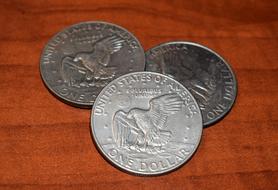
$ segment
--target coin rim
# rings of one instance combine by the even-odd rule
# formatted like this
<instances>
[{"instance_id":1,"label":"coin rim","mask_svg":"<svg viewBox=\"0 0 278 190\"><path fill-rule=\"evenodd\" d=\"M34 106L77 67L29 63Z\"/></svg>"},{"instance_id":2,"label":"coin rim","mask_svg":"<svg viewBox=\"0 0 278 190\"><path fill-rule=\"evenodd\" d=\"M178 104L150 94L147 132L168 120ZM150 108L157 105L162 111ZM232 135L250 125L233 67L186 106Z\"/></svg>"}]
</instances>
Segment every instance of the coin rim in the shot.
<instances>
[{"instance_id":1,"label":"coin rim","mask_svg":"<svg viewBox=\"0 0 278 190\"><path fill-rule=\"evenodd\" d=\"M94 112L96 104L94 104L92 108L90 121L91 127L91 132L94 141L97 146L96 146L99 151L104 157L107 160L113 165L123 171L134 175L149 176L153 176L165 174L174 171L179 168L191 159L197 150L200 144L202 138L203 128L204 127L200 127L200 134L196 144L192 152L190 152L189 156L181 162L173 167L167 169L162 171L158 171L151 173L145 173L142 171L136 171L129 168L124 167L124 166L119 164L107 155L103 149L97 138L95 134L96 134L94 128ZM190 92L186 87L179 82L172 78L166 75L164 75L160 73L145 71L143 71L139 72L134 72L123 75L117 78L112 81L104 88L102 90L97 97L95 101L96 103L100 97L101 94L109 88L111 84L115 82L115 81L130 75L147 73L151 74L158 75L165 77L175 82L184 88L191 96L193 100L197 106L197 108L200 112L201 124L202 126L203 120L201 112L201 111L197 102L193 95Z\"/></svg>"},{"instance_id":2,"label":"coin rim","mask_svg":"<svg viewBox=\"0 0 278 190\"><path fill-rule=\"evenodd\" d=\"M78 26L82 24L104 24L112 26L114 26L121 29L131 35L136 41L141 49L143 53L142 60L143 58L142 71L144 71L145 67L146 60L145 59L145 53L144 49L142 45L135 35L123 27L116 24L111 23L104 21L83 21L85 22L80 22L69 26L64 28L57 33L52 36L47 42L41 52L39 67L40 71L40 75L45 85L52 94L60 100L65 103L72 106L80 108L87 108L87 109L91 108L95 101L91 103L87 102L83 103L85 102L74 101L67 98L61 95L54 90L47 81L45 77L44 76L42 67L43 59L43 54L44 54L49 43L55 39L55 38L71 28Z\"/></svg>"},{"instance_id":3,"label":"coin rim","mask_svg":"<svg viewBox=\"0 0 278 190\"><path fill-rule=\"evenodd\" d=\"M207 121L209 122L203 123L204 128L205 127L209 127L219 121L223 119L231 110L234 105L237 98L238 87L238 83L235 75L233 70L228 62L221 56L213 50L209 48L204 45L195 42L189 41L171 41L167 42L161 43L148 49L149 50L145 51L145 70L146 72L147 62L147 55L150 54L150 51L157 48L168 45L174 45L179 44L195 46L202 48L216 55L219 59L223 61L226 66L227 66L229 70L232 75L234 81L235 91L235 95L231 103L225 111L214 119ZM203 115L202 116L203 118Z\"/></svg>"}]
</instances>

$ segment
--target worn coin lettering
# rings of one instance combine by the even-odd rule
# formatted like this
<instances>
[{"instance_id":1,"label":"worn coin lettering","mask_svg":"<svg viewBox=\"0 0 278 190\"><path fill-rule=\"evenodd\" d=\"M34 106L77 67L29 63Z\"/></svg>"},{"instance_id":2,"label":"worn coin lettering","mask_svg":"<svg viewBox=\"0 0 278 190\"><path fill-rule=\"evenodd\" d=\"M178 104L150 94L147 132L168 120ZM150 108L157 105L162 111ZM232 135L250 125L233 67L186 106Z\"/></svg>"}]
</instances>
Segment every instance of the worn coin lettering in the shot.
<instances>
[{"instance_id":1,"label":"worn coin lettering","mask_svg":"<svg viewBox=\"0 0 278 190\"><path fill-rule=\"evenodd\" d=\"M41 55L40 68L42 78L47 87L57 96L69 104L80 107L90 107L93 105L95 98L104 87L110 82L116 78L131 71L143 71L145 63L144 51L139 42L132 34L122 27L113 24L102 22L84 22L69 27L54 36L46 45ZM111 89L105 93L112 93ZM53 74L53 70L58 71ZM149 78L145 76L146 81Z\"/></svg>"}]
</instances>

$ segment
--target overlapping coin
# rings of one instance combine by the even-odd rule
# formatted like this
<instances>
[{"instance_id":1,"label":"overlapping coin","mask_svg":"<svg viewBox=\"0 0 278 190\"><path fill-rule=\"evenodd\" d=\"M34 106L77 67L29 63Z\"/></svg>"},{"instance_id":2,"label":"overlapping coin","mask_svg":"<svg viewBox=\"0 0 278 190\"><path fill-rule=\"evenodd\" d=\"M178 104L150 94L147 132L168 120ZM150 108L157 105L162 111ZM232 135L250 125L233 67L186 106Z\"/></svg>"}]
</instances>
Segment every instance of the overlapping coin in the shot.
<instances>
[{"instance_id":1,"label":"overlapping coin","mask_svg":"<svg viewBox=\"0 0 278 190\"><path fill-rule=\"evenodd\" d=\"M144 51L139 42L132 34L123 28L114 24L102 22L83 22L69 27L54 36L46 45L41 55L40 66L41 75L47 87L57 96L62 100L75 106L84 107L88 107L92 106L96 97L105 86L114 79L124 74L131 72L144 70L145 60Z\"/></svg>"},{"instance_id":2,"label":"overlapping coin","mask_svg":"<svg viewBox=\"0 0 278 190\"><path fill-rule=\"evenodd\" d=\"M202 112L204 126L207 126L219 120L225 116L225 114L229 112L235 100L237 92L237 84L235 76L231 68L225 60L211 49L195 43L185 42L169 42L157 46L146 52L146 71L158 72L169 76L180 82L186 87L187 87L196 99Z\"/></svg>"},{"instance_id":3,"label":"overlapping coin","mask_svg":"<svg viewBox=\"0 0 278 190\"><path fill-rule=\"evenodd\" d=\"M93 137L101 153L116 166L126 171L137 174L148 175L153 175L160 174L174 170L186 162L193 155L199 144L203 128L201 112L197 103L193 96L185 87L175 80L170 77L158 73L146 72L137 72L124 75L114 80L103 89L98 96L93 106L91 118L91 126Z\"/></svg>"}]
</instances>

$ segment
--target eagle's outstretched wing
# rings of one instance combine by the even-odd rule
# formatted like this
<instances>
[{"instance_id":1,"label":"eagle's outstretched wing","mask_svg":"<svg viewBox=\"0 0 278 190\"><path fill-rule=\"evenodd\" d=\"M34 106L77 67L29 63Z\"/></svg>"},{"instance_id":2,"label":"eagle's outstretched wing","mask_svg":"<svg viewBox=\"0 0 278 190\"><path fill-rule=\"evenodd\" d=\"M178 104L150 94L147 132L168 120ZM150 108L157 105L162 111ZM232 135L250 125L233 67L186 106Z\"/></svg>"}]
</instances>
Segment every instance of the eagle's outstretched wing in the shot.
<instances>
[{"instance_id":1,"label":"eagle's outstretched wing","mask_svg":"<svg viewBox=\"0 0 278 190\"><path fill-rule=\"evenodd\" d=\"M114 53L117 52L123 47L124 39L116 35L111 36L107 37L106 37L99 40L94 44L94 56L98 57L97 58L98 63L102 64L103 66L107 66L110 60L110 56Z\"/></svg>"},{"instance_id":2,"label":"eagle's outstretched wing","mask_svg":"<svg viewBox=\"0 0 278 190\"><path fill-rule=\"evenodd\" d=\"M113 132L113 136L115 140L117 145L120 147L124 147L129 144L135 143L138 132L140 130L137 126L134 120L128 119L126 113L122 111L119 111L115 113L113 120L113 129L112 127Z\"/></svg>"},{"instance_id":3,"label":"eagle's outstretched wing","mask_svg":"<svg viewBox=\"0 0 278 190\"><path fill-rule=\"evenodd\" d=\"M165 128L165 124L169 115L174 114L181 110L182 109L183 101L180 96L179 96L176 94L167 94L151 99L150 102L150 108L149 112L151 115L152 120L154 124L157 128L161 129Z\"/></svg>"},{"instance_id":4,"label":"eagle's outstretched wing","mask_svg":"<svg viewBox=\"0 0 278 190\"><path fill-rule=\"evenodd\" d=\"M121 38L121 37L114 35L115 36L110 36L102 39L96 42L95 45L95 50L98 51L102 51L107 53L112 54L118 51L123 47L124 39Z\"/></svg>"}]
</instances>

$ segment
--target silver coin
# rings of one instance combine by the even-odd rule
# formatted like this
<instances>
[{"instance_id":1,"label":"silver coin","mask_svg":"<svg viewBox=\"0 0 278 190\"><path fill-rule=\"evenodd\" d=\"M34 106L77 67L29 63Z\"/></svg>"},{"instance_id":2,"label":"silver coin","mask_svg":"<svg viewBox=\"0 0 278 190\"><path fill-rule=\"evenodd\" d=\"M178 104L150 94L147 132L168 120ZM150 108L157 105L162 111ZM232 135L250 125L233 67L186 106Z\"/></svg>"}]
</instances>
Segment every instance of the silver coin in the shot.
<instances>
[{"instance_id":1,"label":"silver coin","mask_svg":"<svg viewBox=\"0 0 278 190\"><path fill-rule=\"evenodd\" d=\"M120 168L131 173L145 175L156 175L171 171L177 168L183 164L193 155L199 144L202 132L202 119L201 112L196 101L189 91L177 81L167 76L158 73L146 72L137 72L128 74L117 78L105 87L98 96L93 107L91 119L91 127L94 140L100 151L107 159Z\"/></svg>"},{"instance_id":2,"label":"silver coin","mask_svg":"<svg viewBox=\"0 0 278 190\"><path fill-rule=\"evenodd\" d=\"M75 106L84 107L91 107L96 97L103 88L110 82L117 77L130 72L139 71L144 71L145 59L144 51L139 42L132 34L125 29L114 24L102 22L83 22L69 27L54 36L46 45L42 53L40 63L40 69L42 78L46 85L54 95L58 96L62 100Z\"/></svg>"},{"instance_id":3,"label":"silver coin","mask_svg":"<svg viewBox=\"0 0 278 190\"><path fill-rule=\"evenodd\" d=\"M180 82L185 86L186 86L196 99L202 112L204 126L207 126L223 118L230 110L235 100L237 92L237 84L235 76L231 68L225 60L215 52L208 48L198 44L189 42L169 42L157 46L146 52L146 71L158 72L169 76Z\"/></svg>"}]
</instances>

